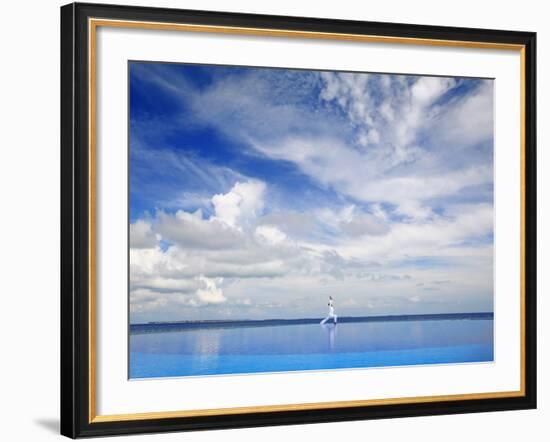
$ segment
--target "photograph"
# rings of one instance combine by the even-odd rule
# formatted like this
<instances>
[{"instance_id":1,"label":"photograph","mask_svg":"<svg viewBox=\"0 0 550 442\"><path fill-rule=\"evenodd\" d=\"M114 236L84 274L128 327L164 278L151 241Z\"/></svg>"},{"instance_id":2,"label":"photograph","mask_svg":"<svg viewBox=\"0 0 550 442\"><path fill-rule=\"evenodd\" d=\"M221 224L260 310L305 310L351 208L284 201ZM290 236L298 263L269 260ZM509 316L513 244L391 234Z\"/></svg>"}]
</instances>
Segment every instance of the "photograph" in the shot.
<instances>
[{"instance_id":1,"label":"photograph","mask_svg":"<svg viewBox=\"0 0 550 442\"><path fill-rule=\"evenodd\" d=\"M128 379L133 379L383 368L401 366L405 377L409 366L437 364L492 364L494 360L494 305L494 78L482 78L375 72L326 71L278 67L239 66L128 60Z\"/></svg>"},{"instance_id":2,"label":"photograph","mask_svg":"<svg viewBox=\"0 0 550 442\"><path fill-rule=\"evenodd\" d=\"M371 430L387 419L448 415L433 432L437 440L456 416L537 408L537 52L536 28L520 22L527 12L516 11L517 29L489 8L472 15L467 8L429 20L375 15L371 7L361 15L285 8L279 11L244 7L238 11L151 6L74 3L60 7L59 87L60 126L59 197L60 291L59 376L60 434L73 438L207 430L240 429L282 426L368 420L372 437L385 438L389 432Z\"/></svg>"}]
</instances>

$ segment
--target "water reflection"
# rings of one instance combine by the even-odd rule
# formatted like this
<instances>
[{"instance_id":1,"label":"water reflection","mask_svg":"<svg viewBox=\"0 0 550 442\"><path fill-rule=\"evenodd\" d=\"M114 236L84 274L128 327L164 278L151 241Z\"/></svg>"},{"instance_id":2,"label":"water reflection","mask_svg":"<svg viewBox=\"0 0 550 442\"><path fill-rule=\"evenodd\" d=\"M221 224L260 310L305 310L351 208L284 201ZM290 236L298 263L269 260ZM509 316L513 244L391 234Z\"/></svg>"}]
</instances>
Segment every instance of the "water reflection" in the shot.
<instances>
[{"instance_id":1,"label":"water reflection","mask_svg":"<svg viewBox=\"0 0 550 442\"><path fill-rule=\"evenodd\" d=\"M335 348L335 345L337 325L333 323L327 324L328 323L323 323L322 325L321 323L321 328L325 330L327 332L328 336L329 347L332 352Z\"/></svg>"},{"instance_id":2,"label":"water reflection","mask_svg":"<svg viewBox=\"0 0 550 442\"><path fill-rule=\"evenodd\" d=\"M449 347L462 345L491 344L493 339L492 320L452 320L448 321L418 321L327 324L313 324L258 327L242 327L211 329L191 329L187 331L134 334L130 335L130 351L153 354L194 355L207 355L238 354L242 355L277 354L318 354L331 350L342 353L371 351L402 350L421 348Z\"/></svg>"},{"instance_id":3,"label":"water reflection","mask_svg":"<svg viewBox=\"0 0 550 442\"><path fill-rule=\"evenodd\" d=\"M196 375L269 372L318 369L409 365L418 364L489 361L493 360L493 320L433 320L419 321L325 324L304 324L256 327L198 328L174 332L130 334L130 378Z\"/></svg>"}]
</instances>

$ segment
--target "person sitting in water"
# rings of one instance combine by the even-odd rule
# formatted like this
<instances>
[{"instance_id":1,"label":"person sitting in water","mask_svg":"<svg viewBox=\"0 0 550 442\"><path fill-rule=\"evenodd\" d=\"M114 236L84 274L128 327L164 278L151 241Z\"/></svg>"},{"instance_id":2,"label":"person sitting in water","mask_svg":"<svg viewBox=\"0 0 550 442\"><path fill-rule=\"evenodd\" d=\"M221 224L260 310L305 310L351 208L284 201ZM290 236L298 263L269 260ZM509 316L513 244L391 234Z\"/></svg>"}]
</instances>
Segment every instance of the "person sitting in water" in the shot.
<instances>
[{"instance_id":1,"label":"person sitting in water","mask_svg":"<svg viewBox=\"0 0 550 442\"><path fill-rule=\"evenodd\" d=\"M330 295L328 304L329 310L328 316L320 322L321 325L328 321L331 317L336 325L337 321L337 317L336 313L335 315L333 298Z\"/></svg>"}]
</instances>

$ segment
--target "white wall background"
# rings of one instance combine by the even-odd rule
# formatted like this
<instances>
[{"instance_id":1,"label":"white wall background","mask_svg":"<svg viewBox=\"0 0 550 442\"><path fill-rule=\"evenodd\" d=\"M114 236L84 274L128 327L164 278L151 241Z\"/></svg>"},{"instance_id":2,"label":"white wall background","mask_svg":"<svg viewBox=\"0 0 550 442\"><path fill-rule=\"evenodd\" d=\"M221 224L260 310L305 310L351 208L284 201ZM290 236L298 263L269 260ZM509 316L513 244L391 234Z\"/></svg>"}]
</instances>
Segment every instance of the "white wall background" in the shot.
<instances>
[{"instance_id":1,"label":"white wall background","mask_svg":"<svg viewBox=\"0 0 550 442\"><path fill-rule=\"evenodd\" d=\"M0 43L1 56L0 75L0 233L0 272L2 284L0 294L0 439L10 441L44 441L58 439L59 380L59 64L59 6L64 3L58 0L28 0L3 4ZM396 0L364 2L341 0L321 3L291 0L264 2L249 0L149 0L141 1L119 0L127 4L350 19L538 31L539 245L539 410L297 426L126 437L120 440L147 440L228 441L333 440L432 441L496 440L500 441L545 440L550 432L550 389L548 380L550 323L543 316L550 308L550 301L545 298L544 263L550 244L542 226L550 216L550 209L544 200L544 190L550 183L550 176L543 173L550 160L544 148L548 139L544 124L550 99L547 85L549 66L547 55L550 44L550 12L545 7L545 2L527 1L522 2L465 0L458 2Z\"/></svg>"}]
</instances>

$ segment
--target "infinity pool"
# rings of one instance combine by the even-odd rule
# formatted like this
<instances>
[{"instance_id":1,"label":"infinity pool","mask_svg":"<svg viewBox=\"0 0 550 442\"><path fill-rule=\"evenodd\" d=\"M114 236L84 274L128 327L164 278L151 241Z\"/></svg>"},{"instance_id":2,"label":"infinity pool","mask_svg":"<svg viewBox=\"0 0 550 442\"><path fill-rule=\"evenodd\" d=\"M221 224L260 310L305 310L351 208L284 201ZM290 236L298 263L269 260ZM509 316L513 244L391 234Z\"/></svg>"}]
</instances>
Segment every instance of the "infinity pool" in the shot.
<instances>
[{"instance_id":1,"label":"infinity pool","mask_svg":"<svg viewBox=\"0 0 550 442\"><path fill-rule=\"evenodd\" d=\"M199 327L186 330L130 333L130 378L148 378L210 375L332 369L474 362L493 361L493 319L451 319L447 320L431 320L345 323L324 325L314 324L271 325L263 326Z\"/></svg>"}]
</instances>

